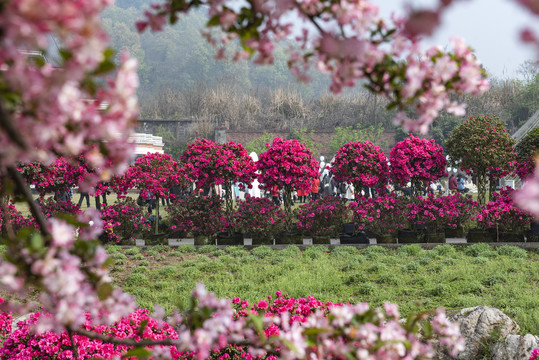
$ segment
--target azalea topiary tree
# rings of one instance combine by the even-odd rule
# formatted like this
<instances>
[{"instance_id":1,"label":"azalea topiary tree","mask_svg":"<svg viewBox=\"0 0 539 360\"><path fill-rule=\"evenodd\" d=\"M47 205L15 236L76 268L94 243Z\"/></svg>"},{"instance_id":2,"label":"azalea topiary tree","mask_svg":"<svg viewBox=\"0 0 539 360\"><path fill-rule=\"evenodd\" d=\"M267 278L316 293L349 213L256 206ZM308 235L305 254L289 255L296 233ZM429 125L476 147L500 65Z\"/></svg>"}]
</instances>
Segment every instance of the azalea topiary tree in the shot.
<instances>
[{"instance_id":1,"label":"azalea topiary tree","mask_svg":"<svg viewBox=\"0 0 539 360\"><path fill-rule=\"evenodd\" d=\"M523 180L532 175L535 169L536 157L538 156L539 148L539 127L536 127L527 133L520 141L515 147L517 156L516 160L517 162L517 167L516 171L518 176Z\"/></svg>"},{"instance_id":2,"label":"azalea topiary tree","mask_svg":"<svg viewBox=\"0 0 539 360\"><path fill-rule=\"evenodd\" d=\"M423 183L434 181L446 175L445 169L447 161L443 153L442 147L436 144L434 140L422 139L411 134L410 137L405 139L394 146L390 152L390 165L391 177L393 181L401 185L411 182L411 190L412 197L419 195Z\"/></svg>"},{"instance_id":3,"label":"azalea topiary tree","mask_svg":"<svg viewBox=\"0 0 539 360\"><path fill-rule=\"evenodd\" d=\"M445 148L452 161L463 170L476 176L477 182L478 196L477 200L480 206L486 204L486 196L487 186L490 182L491 195L494 188L494 180L507 175L514 169L515 159L514 140L505 128L502 122L496 116L484 116L480 115L471 117L453 131L448 140Z\"/></svg>"},{"instance_id":4,"label":"azalea topiary tree","mask_svg":"<svg viewBox=\"0 0 539 360\"><path fill-rule=\"evenodd\" d=\"M83 176L85 172L83 170L68 159L64 157L61 157L56 159L51 165L47 166L37 162L33 162L25 164L21 164L18 169L28 184L34 185L36 190L43 196L48 193L55 193L67 191L73 187L78 186L80 180Z\"/></svg>"},{"instance_id":5,"label":"azalea topiary tree","mask_svg":"<svg viewBox=\"0 0 539 360\"><path fill-rule=\"evenodd\" d=\"M186 172L190 180L194 181L197 188L201 188L210 187L216 185L222 185L225 192L225 211L228 219L232 219L233 210L233 197L232 184L237 183L240 188L244 189L250 186L255 177L256 168L254 162L242 145L231 142L220 144L207 139L199 138L186 148L181 157L181 160L184 164ZM230 225L228 230L232 231L233 229Z\"/></svg>"},{"instance_id":6,"label":"azalea topiary tree","mask_svg":"<svg viewBox=\"0 0 539 360\"><path fill-rule=\"evenodd\" d=\"M175 196L169 192L170 188L179 185L185 175L174 158L168 154L154 153L148 153L136 159L134 164L130 167L125 176L129 181L132 187L137 187L140 191L140 195L146 200L151 196L155 197L156 203L156 213L154 233L158 235L159 223L159 200Z\"/></svg>"},{"instance_id":7,"label":"azalea topiary tree","mask_svg":"<svg viewBox=\"0 0 539 360\"><path fill-rule=\"evenodd\" d=\"M389 168L386 157L382 149L369 141L364 142L351 142L340 147L336 154L335 159L331 164L331 172L337 180L348 183L352 183L356 192L360 194L362 186L375 187L382 187L389 181Z\"/></svg>"},{"instance_id":8,"label":"azalea topiary tree","mask_svg":"<svg viewBox=\"0 0 539 360\"><path fill-rule=\"evenodd\" d=\"M262 188L267 190L271 190L275 187L284 190L284 209L287 216L287 230L291 230L292 218L292 192L295 190L310 190L314 179L318 176L319 163L314 157L311 150L306 147L304 143L300 143L297 139L285 140L281 138L275 138L271 144L266 144L267 150L259 155L259 160L256 164L256 167L259 172L258 178Z\"/></svg>"}]
</instances>

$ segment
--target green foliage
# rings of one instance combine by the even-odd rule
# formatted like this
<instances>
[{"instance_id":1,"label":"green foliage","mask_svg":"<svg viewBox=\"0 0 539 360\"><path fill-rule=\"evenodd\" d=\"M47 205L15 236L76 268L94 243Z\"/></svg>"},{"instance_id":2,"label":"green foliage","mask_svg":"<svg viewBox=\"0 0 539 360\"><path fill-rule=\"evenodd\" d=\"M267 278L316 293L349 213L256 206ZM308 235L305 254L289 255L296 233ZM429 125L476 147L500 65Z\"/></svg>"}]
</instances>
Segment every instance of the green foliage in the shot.
<instances>
[{"instance_id":1,"label":"green foliage","mask_svg":"<svg viewBox=\"0 0 539 360\"><path fill-rule=\"evenodd\" d=\"M105 247L105 248L108 254L111 254L119 252L121 249L121 247L117 245L109 245Z\"/></svg>"},{"instance_id":2,"label":"green foliage","mask_svg":"<svg viewBox=\"0 0 539 360\"><path fill-rule=\"evenodd\" d=\"M350 126L346 127L335 127L335 133L331 140L329 147L330 154L336 154L337 150L343 145L354 141L363 142L367 140L379 146L383 146L384 144L379 143L379 140L384 130L384 129L381 123L376 126L371 125L367 127L361 128L357 125L354 127Z\"/></svg>"},{"instance_id":3,"label":"green foliage","mask_svg":"<svg viewBox=\"0 0 539 360\"><path fill-rule=\"evenodd\" d=\"M271 144L273 140L274 136L270 133L264 132L262 135L246 143L244 146L248 153L254 152L258 155L263 152L265 152L267 148L266 148L265 144Z\"/></svg>"},{"instance_id":4,"label":"green foliage","mask_svg":"<svg viewBox=\"0 0 539 360\"><path fill-rule=\"evenodd\" d=\"M253 255L259 258L265 258L271 256L273 253L273 249L267 246L260 246L253 249L252 252Z\"/></svg>"},{"instance_id":5,"label":"green foliage","mask_svg":"<svg viewBox=\"0 0 539 360\"><path fill-rule=\"evenodd\" d=\"M203 246L198 249L198 253L200 253L205 254L214 252L218 248L214 245L206 245L204 246Z\"/></svg>"},{"instance_id":6,"label":"green foliage","mask_svg":"<svg viewBox=\"0 0 539 360\"><path fill-rule=\"evenodd\" d=\"M531 175L535 166L535 158L538 154L539 148L539 127L535 127L526 134L515 147L517 154L517 162L525 166L522 172L523 173L519 172L519 176L523 177Z\"/></svg>"},{"instance_id":7,"label":"green foliage","mask_svg":"<svg viewBox=\"0 0 539 360\"><path fill-rule=\"evenodd\" d=\"M497 248L498 254L515 258L524 258L528 255L527 254L526 250L516 246L504 245L502 246Z\"/></svg>"},{"instance_id":8,"label":"green foliage","mask_svg":"<svg viewBox=\"0 0 539 360\"><path fill-rule=\"evenodd\" d=\"M314 134L313 130L309 131L306 129L294 129L290 132L289 139L297 139L301 143L305 143L305 146L312 151L314 157L318 157L320 154L320 145L313 138Z\"/></svg>"},{"instance_id":9,"label":"green foliage","mask_svg":"<svg viewBox=\"0 0 539 360\"><path fill-rule=\"evenodd\" d=\"M400 247L397 251L397 254L407 256L416 256L423 252L423 250L420 245L414 244L412 245L404 245Z\"/></svg>"},{"instance_id":10,"label":"green foliage","mask_svg":"<svg viewBox=\"0 0 539 360\"><path fill-rule=\"evenodd\" d=\"M142 286L146 285L150 282L149 281L146 275L139 273L132 273L126 278L125 282L125 286Z\"/></svg>"},{"instance_id":11,"label":"green foliage","mask_svg":"<svg viewBox=\"0 0 539 360\"><path fill-rule=\"evenodd\" d=\"M193 245L189 245L190 244L186 245L181 245L176 248L176 251L180 253L192 253L196 252L196 247Z\"/></svg>"},{"instance_id":12,"label":"green foliage","mask_svg":"<svg viewBox=\"0 0 539 360\"><path fill-rule=\"evenodd\" d=\"M140 253L140 249L137 247L132 247L128 249L125 252L126 255L135 255Z\"/></svg>"}]
</instances>

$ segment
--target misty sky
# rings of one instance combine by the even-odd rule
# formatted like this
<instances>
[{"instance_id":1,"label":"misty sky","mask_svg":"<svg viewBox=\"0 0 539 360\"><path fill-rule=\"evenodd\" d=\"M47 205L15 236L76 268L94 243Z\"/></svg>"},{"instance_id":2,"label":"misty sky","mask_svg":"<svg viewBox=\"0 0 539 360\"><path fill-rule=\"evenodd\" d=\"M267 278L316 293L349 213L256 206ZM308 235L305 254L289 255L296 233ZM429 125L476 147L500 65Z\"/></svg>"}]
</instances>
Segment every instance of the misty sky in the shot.
<instances>
[{"instance_id":1,"label":"misty sky","mask_svg":"<svg viewBox=\"0 0 539 360\"><path fill-rule=\"evenodd\" d=\"M520 64L529 59L537 59L533 48L520 42L519 37L519 30L526 25L531 25L534 29L539 30L539 17L535 17L528 13L513 0L463 0L454 4L446 13L442 21L442 25L427 43L445 46L449 45L449 37L456 35L463 37L476 51L479 58L486 68L488 72L499 78L509 78L518 76L517 71ZM392 11L403 14L406 4L431 6L438 1L420 0L373 0L380 8L382 18L388 18Z\"/></svg>"}]
</instances>

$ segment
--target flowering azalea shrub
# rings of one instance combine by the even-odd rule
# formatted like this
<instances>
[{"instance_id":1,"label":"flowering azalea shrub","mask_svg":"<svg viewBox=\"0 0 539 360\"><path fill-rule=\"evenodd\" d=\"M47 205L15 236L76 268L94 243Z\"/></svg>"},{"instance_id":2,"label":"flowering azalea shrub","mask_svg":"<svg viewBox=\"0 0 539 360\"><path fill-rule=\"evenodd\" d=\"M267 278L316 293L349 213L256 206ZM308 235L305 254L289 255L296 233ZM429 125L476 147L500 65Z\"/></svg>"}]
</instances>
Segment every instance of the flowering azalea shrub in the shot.
<instances>
[{"instance_id":1,"label":"flowering azalea shrub","mask_svg":"<svg viewBox=\"0 0 539 360\"><path fill-rule=\"evenodd\" d=\"M342 225L348 217L348 209L346 205L346 199L331 196L316 200L313 200L306 204L299 206L298 219L298 224L297 226L300 231L310 233L315 236L335 236L340 233L342 229Z\"/></svg>"},{"instance_id":2,"label":"flowering azalea shrub","mask_svg":"<svg viewBox=\"0 0 539 360\"><path fill-rule=\"evenodd\" d=\"M15 233L25 228L36 227L36 225L33 219L25 217L17 210L12 202L11 202L0 208L0 234L4 235L8 232L8 227L11 227L11 230Z\"/></svg>"},{"instance_id":3,"label":"flowering azalea shrub","mask_svg":"<svg viewBox=\"0 0 539 360\"><path fill-rule=\"evenodd\" d=\"M107 239L108 241L117 243L124 239L129 239L133 238L135 234L149 230L151 225L144 215L144 209L137 205L134 199L127 197L127 198L119 200L114 204L112 205L102 207L101 212L101 218L103 221L103 234Z\"/></svg>"},{"instance_id":4,"label":"flowering azalea shrub","mask_svg":"<svg viewBox=\"0 0 539 360\"><path fill-rule=\"evenodd\" d=\"M5 312L0 310L0 345L6 337L11 333L12 329L12 316L11 312ZM0 305L4 304L4 299L0 297Z\"/></svg>"},{"instance_id":5,"label":"flowering azalea shrub","mask_svg":"<svg viewBox=\"0 0 539 360\"><path fill-rule=\"evenodd\" d=\"M539 360L539 349L536 348L535 350L534 348L529 359L527 360Z\"/></svg>"},{"instance_id":6,"label":"flowering azalea shrub","mask_svg":"<svg viewBox=\"0 0 539 360\"><path fill-rule=\"evenodd\" d=\"M331 164L331 172L339 182L352 183L357 193L361 188L361 186L376 187L382 187L389 181L389 169L386 157L382 149L369 141L362 142L351 142L340 147L336 154L335 159Z\"/></svg>"},{"instance_id":7,"label":"flowering azalea shrub","mask_svg":"<svg viewBox=\"0 0 539 360\"><path fill-rule=\"evenodd\" d=\"M272 191L275 188L280 189L284 189L284 206L286 217L286 226L287 230L291 230L292 220L292 191L297 190L305 190L310 191L313 181L318 175L319 165L313 155L311 150L306 147L304 143L299 143L297 139L285 140L278 138L274 138L272 144L266 144L267 150L259 155L259 160L256 165L259 174L258 177L261 188Z\"/></svg>"},{"instance_id":8,"label":"flowering azalea shrub","mask_svg":"<svg viewBox=\"0 0 539 360\"><path fill-rule=\"evenodd\" d=\"M54 217L58 214L66 214L73 215L80 214L81 212L80 206L70 201L57 201L50 197L45 199L40 197L40 206L45 217L49 218Z\"/></svg>"},{"instance_id":9,"label":"flowering azalea shrub","mask_svg":"<svg viewBox=\"0 0 539 360\"><path fill-rule=\"evenodd\" d=\"M448 174L445 172L446 160L441 146L435 144L434 140L422 139L411 134L409 138L397 143L391 150L389 159L390 163L391 176L393 180L401 185L412 182L412 188L416 193L417 186L424 182L428 182L436 180Z\"/></svg>"},{"instance_id":10,"label":"flowering azalea shrub","mask_svg":"<svg viewBox=\"0 0 539 360\"><path fill-rule=\"evenodd\" d=\"M463 194L457 193L440 197L438 200L439 205L444 211L445 217L447 220L447 227L457 227L461 226L466 222L471 220L479 210L478 202L474 200L472 194Z\"/></svg>"},{"instance_id":11,"label":"flowering azalea shrub","mask_svg":"<svg viewBox=\"0 0 539 360\"><path fill-rule=\"evenodd\" d=\"M364 228L377 235L396 235L398 231L405 228L406 220L404 216L405 203L400 199L394 193L382 195L374 198L367 198L363 196L359 197L348 205L351 212L357 229L362 229Z\"/></svg>"},{"instance_id":12,"label":"flowering azalea shrub","mask_svg":"<svg viewBox=\"0 0 539 360\"><path fill-rule=\"evenodd\" d=\"M432 320L426 321L427 313L409 316L403 323L396 305L385 303L383 308L375 309L363 302L355 305L339 303L322 302L313 297L294 299L278 291L266 300L257 301L251 308L247 302L235 297L232 301L217 299L200 285L194 291L194 306L188 313L171 317L169 323L150 317L146 309L139 309L109 326L92 324L89 314L79 330L75 329L72 337L79 359L124 357L132 359L127 351L132 347L121 344L108 344L99 339L90 339L85 335L93 333L119 338L123 340L153 340L165 342L166 346L153 346L154 358L163 358L194 360L209 359L257 359L276 360L280 358L292 359L311 358L315 354L324 359L336 359L347 358L383 360L390 359L432 359L432 341L435 337L453 356L463 349L464 339L460 337L458 325L449 323L443 309L436 310ZM32 330L40 318L47 318L51 315L37 313L18 323L18 329L9 336L0 350L0 360L38 358L75 359L69 334L65 332L55 333L49 331L36 334ZM151 355L139 348L138 355Z\"/></svg>"},{"instance_id":13,"label":"flowering azalea shrub","mask_svg":"<svg viewBox=\"0 0 539 360\"><path fill-rule=\"evenodd\" d=\"M260 198L247 196L244 201L239 202L233 216L236 225L241 231L254 237L264 237L271 238L284 229L285 220L283 211L268 198Z\"/></svg>"},{"instance_id":14,"label":"flowering azalea shrub","mask_svg":"<svg viewBox=\"0 0 539 360\"><path fill-rule=\"evenodd\" d=\"M516 206L513 201L513 189L508 187L506 190L502 190L493 194L494 198L481 208L475 218L479 227L484 229L493 228L500 232L523 233L528 229L532 220L532 215Z\"/></svg>"},{"instance_id":15,"label":"flowering azalea shrub","mask_svg":"<svg viewBox=\"0 0 539 360\"><path fill-rule=\"evenodd\" d=\"M202 196L191 195L182 199L178 199L167 208L169 216L170 228L173 231L179 231L189 233L194 236L211 236L221 232L226 228L226 219L222 208L223 202L221 198L217 196L202 197Z\"/></svg>"},{"instance_id":16,"label":"flowering azalea shrub","mask_svg":"<svg viewBox=\"0 0 539 360\"><path fill-rule=\"evenodd\" d=\"M435 197L432 193L425 197L418 197L416 201L412 201L406 204L406 208L405 215L409 223L413 229L423 228L430 232L435 233L443 232L445 227L456 227L456 220L459 214L458 210L454 207L446 207L446 201L441 197Z\"/></svg>"},{"instance_id":17,"label":"flowering azalea shrub","mask_svg":"<svg viewBox=\"0 0 539 360\"><path fill-rule=\"evenodd\" d=\"M0 359L4 360L11 359L75 359L72 350L70 338L66 332L57 333L49 331L37 335L33 330L39 319L50 317L50 314L42 314L38 312L32 315L27 319L18 323L18 327L5 341L0 351ZM89 319L83 324L83 329L104 335L136 340L149 339L157 340L177 338L177 332L168 324L150 317L147 309L139 309L110 326L102 325L93 325ZM107 344L102 341L75 334L73 339L77 349L79 359L109 359L122 356L130 348L124 345ZM172 345L159 350L169 358L179 359L182 354ZM145 323L144 327L140 326Z\"/></svg>"},{"instance_id":18,"label":"flowering azalea shrub","mask_svg":"<svg viewBox=\"0 0 539 360\"><path fill-rule=\"evenodd\" d=\"M86 172L83 168L72 164L66 157L60 157L55 159L54 163L49 166L46 166L36 162L21 165L18 169L26 180L28 184L34 185L36 190L43 196L48 193L53 193L66 191L75 186L83 179Z\"/></svg>"}]
</instances>

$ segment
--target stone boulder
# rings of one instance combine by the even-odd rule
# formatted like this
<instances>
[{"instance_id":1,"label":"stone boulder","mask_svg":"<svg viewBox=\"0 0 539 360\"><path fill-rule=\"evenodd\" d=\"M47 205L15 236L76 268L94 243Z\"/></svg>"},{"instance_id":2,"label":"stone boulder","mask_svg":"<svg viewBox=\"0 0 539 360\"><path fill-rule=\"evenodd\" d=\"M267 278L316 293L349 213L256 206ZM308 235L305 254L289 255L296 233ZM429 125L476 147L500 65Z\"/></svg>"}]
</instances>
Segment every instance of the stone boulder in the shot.
<instances>
[{"instance_id":1,"label":"stone boulder","mask_svg":"<svg viewBox=\"0 0 539 360\"><path fill-rule=\"evenodd\" d=\"M450 321L459 323L462 336L466 339L465 349L458 355L457 359L466 360L470 360L483 359L485 355L491 353L491 346L501 339L518 333L520 329L517 323L511 319L500 310L486 306L477 306L475 307L462 309L455 314L448 317ZM443 360L452 359L448 356L438 351L438 356L434 357Z\"/></svg>"},{"instance_id":2,"label":"stone boulder","mask_svg":"<svg viewBox=\"0 0 539 360\"><path fill-rule=\"evenodd\" d=\"M539 337L528 334L524 335L509 335L501 341L493 345L491 349L492 360L528 360L533 349L535 348L539 348Z\"/></svg>"}]
</instances>

